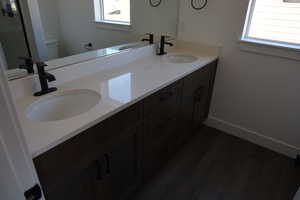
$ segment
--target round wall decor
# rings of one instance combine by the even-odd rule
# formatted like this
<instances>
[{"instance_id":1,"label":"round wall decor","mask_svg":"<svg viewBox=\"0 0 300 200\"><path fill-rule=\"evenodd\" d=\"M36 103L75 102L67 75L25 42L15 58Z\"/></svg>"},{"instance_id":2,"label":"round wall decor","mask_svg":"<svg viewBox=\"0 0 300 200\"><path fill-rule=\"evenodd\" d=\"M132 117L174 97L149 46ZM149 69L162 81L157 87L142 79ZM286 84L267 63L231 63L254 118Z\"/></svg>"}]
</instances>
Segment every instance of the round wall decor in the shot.
<instances>
[{"instance_id":1,"label":"round wall decor","mask_svg":"<svg viewBox=\"0 0 300 200\"><path fill-rule=\"evenodd\" d=\"M196 10L200 10L204 8L205 6L206 8L207 2L209 0L191 0L191 4L192 8Z\"/></svg>"},{"instance_id":2,"label":"round wall decor","mask_svg":"<svg viewBox=\"0 0 300 200\"><path fill-rule=\"evenodd\" d=\"M153 7L157 7L161 4L162 0L149 0L150 5Z\"/></svg>"}]
</instances>

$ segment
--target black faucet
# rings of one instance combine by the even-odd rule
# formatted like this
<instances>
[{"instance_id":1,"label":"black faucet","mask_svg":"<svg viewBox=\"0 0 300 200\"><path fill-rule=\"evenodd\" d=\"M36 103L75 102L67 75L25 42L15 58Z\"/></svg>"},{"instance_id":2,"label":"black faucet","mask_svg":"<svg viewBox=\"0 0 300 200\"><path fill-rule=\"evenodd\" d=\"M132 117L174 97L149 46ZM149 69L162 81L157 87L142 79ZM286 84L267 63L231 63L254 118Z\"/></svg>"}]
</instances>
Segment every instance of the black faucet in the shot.
<instances>
[{"instance_id":1,"label":"black faucet","mask_svg":"<svg viewBox=\"0 0 300 200\"><path fill-rule=\"evenodd\" d=\"M22 69L26 69L29 75L30 74L34 74L34 67L33 69L34 63L31 57L19 57L20 60L24 60L25 63L21 65L19 65L19 68Z\"/></svg>"},{"instance_id":2,"label":"black faucet","mask_svg":"<svg viewBox=\"0 0 300 200\"><path fill-rule=\"evenodd\" d=\"M56 80L55 76L45 71L45 67L48 66L43 62L37 62L36 64L38 72L41 87L41 91L34 93L34 96L40 96L53 92L57 90L58 89L54 87L50 88L48 86L48 82L51 82Z\"/></svg>"},{"instance_id":3,"label":"black faucet","mask_svg":"<svg viewBox=\"0 0 300 200\"><path fill-rule=\"evenodd\" d=\"M154 34L150 33L145 34L149 36L148 40L147 38L143 38L142 41L149 41L149 44L153 44L154 42Z\"/></svg>"},{"instance_id":4,"label":"black faucet","mask_svg":"<svg viewBox=\"0 0 300 200\"><path fill-rule=\"evenodd\" d=\"M166 42L166 38L170 37L168 36L161 36L161 39L159 49L159 53L158 51L157 55L163 55L167 54L165 51L165 45L173 46L173 44L169 42Z\"/></svg>"}]
</instances>

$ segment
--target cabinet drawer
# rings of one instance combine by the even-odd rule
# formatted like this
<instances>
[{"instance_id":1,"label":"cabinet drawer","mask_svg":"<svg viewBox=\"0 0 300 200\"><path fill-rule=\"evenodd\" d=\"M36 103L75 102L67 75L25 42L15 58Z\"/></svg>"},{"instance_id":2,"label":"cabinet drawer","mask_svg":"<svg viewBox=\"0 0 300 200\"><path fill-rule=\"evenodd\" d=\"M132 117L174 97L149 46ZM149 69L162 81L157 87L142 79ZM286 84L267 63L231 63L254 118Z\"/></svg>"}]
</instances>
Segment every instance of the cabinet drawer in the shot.
<instances>
[{"instance_id":1,"label":"cabinet drawer","mask_svg":"<svg viewBox=\"0 0 300 200\"><path fill-rule=\"evenodd\" d=\"M167 87L156 93L145 99L144 103L145 117L147 119L155 120L159 120L177 115L178 109L179 109L180 97L180 90L182 86L182 81L179 81Z\"/></svg>"}]
</instances>

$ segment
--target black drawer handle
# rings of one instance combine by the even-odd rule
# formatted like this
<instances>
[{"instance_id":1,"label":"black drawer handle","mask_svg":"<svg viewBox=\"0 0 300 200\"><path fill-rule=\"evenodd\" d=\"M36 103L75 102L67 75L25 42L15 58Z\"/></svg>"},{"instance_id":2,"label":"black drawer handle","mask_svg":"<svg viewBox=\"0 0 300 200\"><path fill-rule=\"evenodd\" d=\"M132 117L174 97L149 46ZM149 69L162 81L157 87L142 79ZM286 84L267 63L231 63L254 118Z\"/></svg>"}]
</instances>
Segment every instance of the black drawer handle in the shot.
<instances>
[{"instance_id":1,"label":"black drawer handle","mask_svg":"<svg viewBox=\"0 0 300 200\"><path fill-rule=\"evenodd\" d=\"M105 154L104 156L106 161L106 173L109 174L110 174L111 171L110 166L110 155L109 154Z\"/></svg>"},{"instance_id":2,"label":"black drawer handle","mask_svg":"<svg viewBox=\"0 0 300 200\"><path fill-rule=\"evenodd\" d=\"M160 101L164 101L172 97L173 95L174 97L174 92L173 91L169 91L165 93L160 96Z\"/></svg>"}]
</instances>

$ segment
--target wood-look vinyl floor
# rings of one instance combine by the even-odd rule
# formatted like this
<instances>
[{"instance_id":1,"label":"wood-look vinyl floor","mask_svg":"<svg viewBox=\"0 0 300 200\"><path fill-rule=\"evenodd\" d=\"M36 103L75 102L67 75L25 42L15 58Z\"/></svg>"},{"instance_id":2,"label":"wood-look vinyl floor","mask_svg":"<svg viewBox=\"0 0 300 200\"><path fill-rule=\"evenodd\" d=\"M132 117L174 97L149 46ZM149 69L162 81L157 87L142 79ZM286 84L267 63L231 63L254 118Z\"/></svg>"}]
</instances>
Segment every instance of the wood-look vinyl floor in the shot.
<instances>
[{"instance_id":1,"label":"wood-look vinyl floor","mask_svg":"<svg viewBox=\"0 0 300 200\"><path fill-rule=\"evenodd\" d=\"M294 160L287 157L264 148L214 129L207 127L203 127L181 151L172 159L168 163L133 199L138 200L292 200L295 193L300 185L300 167L295 167Z\"/></svg>"}]
</instances>

